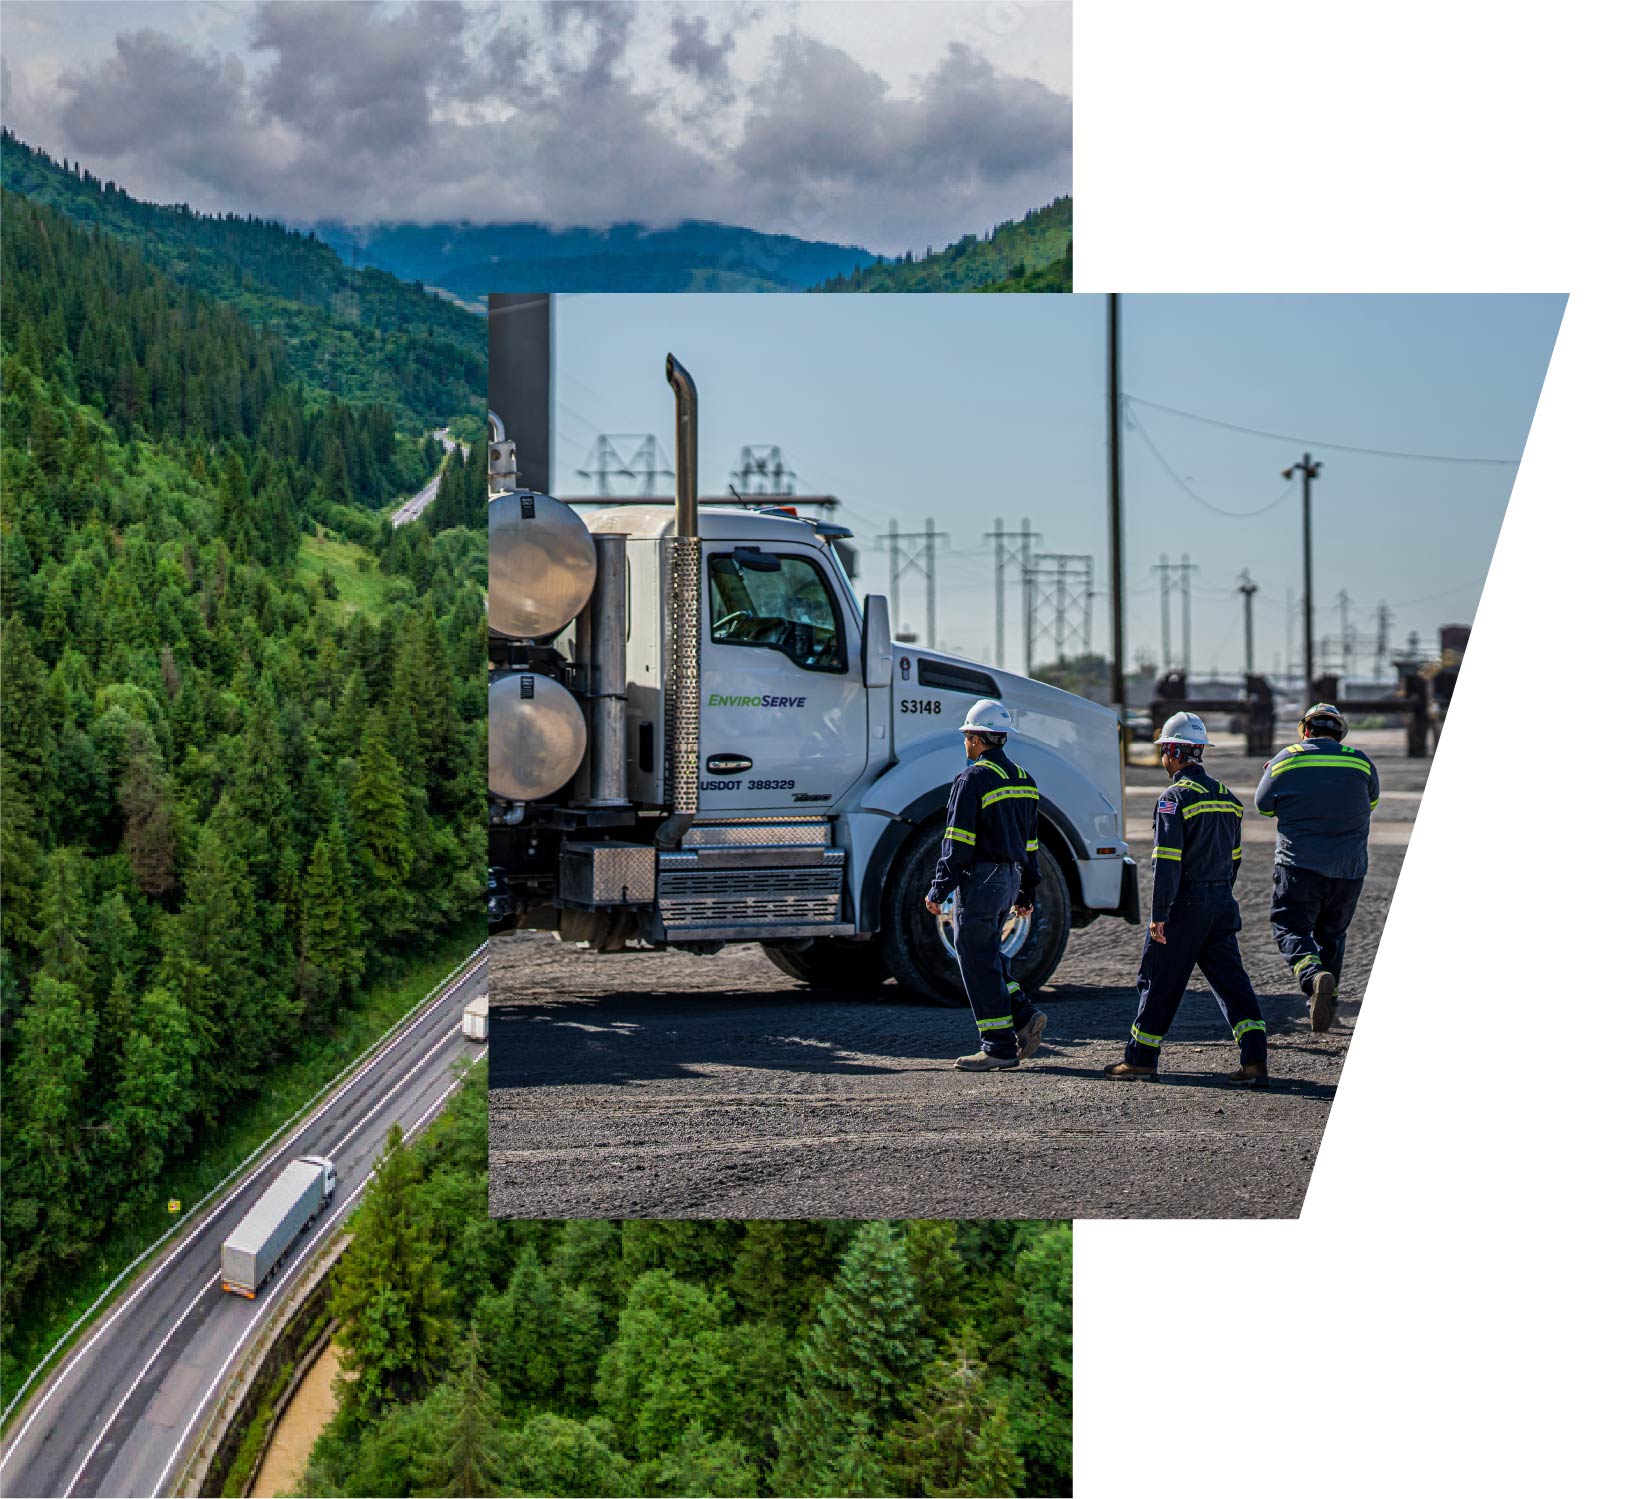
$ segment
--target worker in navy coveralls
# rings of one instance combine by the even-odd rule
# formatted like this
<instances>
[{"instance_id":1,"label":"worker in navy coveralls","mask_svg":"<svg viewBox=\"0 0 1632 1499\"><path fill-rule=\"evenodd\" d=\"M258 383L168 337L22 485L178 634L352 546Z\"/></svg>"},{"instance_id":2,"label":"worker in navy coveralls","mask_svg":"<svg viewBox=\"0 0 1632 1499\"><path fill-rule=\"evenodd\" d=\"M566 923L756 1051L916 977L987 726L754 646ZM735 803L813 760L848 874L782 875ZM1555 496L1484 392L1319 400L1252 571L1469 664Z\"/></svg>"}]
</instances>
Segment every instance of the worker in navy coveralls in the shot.
<instances>
[{"instance_id":1,"label":"worker in navy coveralls","mask_svg":"<svg viewBox=\"0 0 1632 1499\"><path fill-rule=\"evenodd\" d=\"M967 1072L1014 1069L1039 1049L1047 1017L1033 1005L1010 974L1009 960L1001 949L1002 931L1011 911L1023 918L1032 912L1039 875L1037 859L1040 794L1033 779L1004 752L1013 717L1001 702L984 698L971 706L961 730L970 763L952 784L941 854L924 904L936 916L955 891L953 914L954 945L961 975L981 1040L981 1051L957 1059L954 1066Z\"/></svg>"},{"instance_id":2,"label":"worker in navy coveralls","mask_svg":"<svg viewBox=\"0 0 1632 1499\"><path fill-rule=\"evenodd\" d=\"M1347 734L1346 720L1334 705L1317 702L1300 719L1301 741L1283 750L1267 763L1254 800L1259 813L1279 820L1270 916L1276 941L1310 1003L1311 1030L1323 1033L1333 1024L1348 928L1357 908L1368 867L1369 824L1381 794L1377 769L1364 753L1341 742Z\"/></svg>"},{"instance_id":3,"label":"worker in navy coveralls","mask_svg":"<svg viewBox=\"0 0 1632 1499\"><path fill-rule=\"evenodd\" d=\"M1233 1084L1258 1085L1268 1078L1267 1035L1257 998L1241 959L1236 938L1242 923L1233 891L1241 855L1242 803L1223 784L1202 770L1202 755L1208 742L1203 721L1192 713L1171 716L1156 742L1171 783L1158 799L1154 814L1154 875L1151 915L1137 979L1139 1006L1123 1060L1104 1069L1114 1079L1156 1079L1162 1042L1176 1015L1193 969L1198 966L1213 992L1240 1048L1240 1067L1228 1078Z\"/></svg>"}]
</instances>

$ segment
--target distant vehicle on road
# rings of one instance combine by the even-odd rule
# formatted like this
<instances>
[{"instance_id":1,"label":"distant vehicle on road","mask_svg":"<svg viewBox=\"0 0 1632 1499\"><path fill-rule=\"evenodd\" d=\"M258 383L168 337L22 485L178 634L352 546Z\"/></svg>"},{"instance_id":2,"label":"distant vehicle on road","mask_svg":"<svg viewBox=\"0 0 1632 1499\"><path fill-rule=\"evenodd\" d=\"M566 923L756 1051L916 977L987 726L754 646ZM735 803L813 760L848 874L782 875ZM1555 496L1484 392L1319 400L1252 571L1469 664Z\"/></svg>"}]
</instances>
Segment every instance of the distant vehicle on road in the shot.
<instances>
[{"instance_id":1,"label":"distant vehicle on road","mask_svg":"<svg viewBox=\"0 0 1632 1499\"><path fill-rule=\"evenodd\" d=\"M488 996L484 994L473 999L464 1009L462 1019L462 1034L469 1040L484 1042L488 1040Z\"/></svg>"},{"instance_id":2,"label":"distant vehicle on road","mask_svg":"<svg viewBox=\"0 0 1632 1499\"><path fill-rule=\"evenodd\" d=\"M267 1279L282 1264L292 1246L332 1200L338 1178L332 1160L311 1155L292 1161L252 1206L221 1247L222 1289L253 1299Z\"/></svg>"}]
</instances>

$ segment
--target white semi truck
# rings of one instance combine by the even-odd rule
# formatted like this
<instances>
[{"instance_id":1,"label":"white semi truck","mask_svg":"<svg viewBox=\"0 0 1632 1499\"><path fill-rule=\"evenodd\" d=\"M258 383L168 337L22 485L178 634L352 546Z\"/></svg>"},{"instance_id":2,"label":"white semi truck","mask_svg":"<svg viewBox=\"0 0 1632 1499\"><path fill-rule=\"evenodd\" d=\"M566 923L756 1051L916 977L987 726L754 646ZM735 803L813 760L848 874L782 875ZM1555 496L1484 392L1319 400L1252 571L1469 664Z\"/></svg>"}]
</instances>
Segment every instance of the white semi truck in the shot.
<instances>
[{"instance_id":1,"label":"white semi truck","mask_svg":"<svg viewBox=\"0 0 1632 1499\"><path fill-rule=\"evenodd\" d=\"M292 1161L267 1188L233 1230L221 1247L221 1281L223 1289L252 1299L286 1256L291 1248L333 1198L338 1177L332 1160L312 1155Z\"/></svg>"},{"instance_id":2,"label":"white semi truck","mask_svg":"<svg viewBox=\"0 0 1632 1499\"><path fill-rule=\"evenodd\" d=\"M489 919L495 931L536 927L603 953L635 945L713 952L726 942L759 942L781 971L811 984L863 988L890 978L923 997L963 1004L947 917L937 921L922 904L940 848L950 783L966 762L958 727L976 698L1002 699L1016 720L1009 751L1041 787L1040 882L1033 916L1010 920L1004 939L1018 981L1035 990L1055 972L1071 931L1107 914L1138 923L1137 881L1124 836L1122 755L1113 711L1027 678L892 639L886 597L856 597L835 546L849 531L776 505L757 510L697 505L697 391L672 355L666 368L678 410L676 503L617 505L580 514L555 498L514 486L515 452L495 414L490 455Z\"/></svg>"}]
</instances>

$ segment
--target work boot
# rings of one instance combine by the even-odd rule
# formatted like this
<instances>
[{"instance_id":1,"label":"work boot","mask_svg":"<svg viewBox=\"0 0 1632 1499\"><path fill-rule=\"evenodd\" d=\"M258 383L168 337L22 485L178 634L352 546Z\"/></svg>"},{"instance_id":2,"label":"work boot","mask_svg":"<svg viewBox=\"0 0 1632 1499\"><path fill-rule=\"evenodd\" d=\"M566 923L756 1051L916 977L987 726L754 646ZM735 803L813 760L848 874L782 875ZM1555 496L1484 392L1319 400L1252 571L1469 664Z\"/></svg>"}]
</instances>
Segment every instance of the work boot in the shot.
<instances>
[{"instance_id":1,"label":"work boot","mask_svg":"<svg viewBox=\"0 0 1632 1499\"><path fill-rule=\"evenodd\" d=\"M1019 1055L1005 1057L982 1050L975 1053L957 1058L953 1066L958 1070L977 1072L1014 1069L1020 1066L1021 1059Z\"/></svg>"},{"instance_id":2,"label":"work boot","mask_svg":"<svg viewBox=\"0 0 1632 1499\"><path fill-rule=\"evenodd\" d=\"M1155 1081L1158 1075L1156 1067L1144 1067L1122 1061L1109 1065L1104 1070L1104 1076L1110 1079L1123 1080L1142 1080Z\"/></svg>"},{"instance_id":3,"label":"work boot","mask_svg":"<svg viewBox=\"0 0 1632 1499\"><path fill-rule=\"evenodd\" d=\"M1041 1044L1047 1020L1047 1015L1039 1011L1016 1032L1020 1060L1027 1060L1034 1056Z\"/></svg>"},{"instance_id":4,"label":"work boot","mask_svg":"<svg viewBox=\"0 0 1632 1499\"><path fill-rule=\"evenodd\" d=\"M1335 993L1337 984L1334 976L1329 970L1321 969L1313 977L1310 1014L1312 1030L1317 1033L1329 1031L1335 1017L1336 1010Z\"/></svg>"},{"instance_id":5,"label":"work boot","mask_svg":"<svg viewBox=\"0 0 1632 1499\"><path fill-rule=\"evenodd\" d=\"M1268 1064L1255 1062L1244 1062L1237 1070L1228 1076L1228 1082L1241 1086L1259 1086L1269 1082Z\"/></svg>"}]
</instances>

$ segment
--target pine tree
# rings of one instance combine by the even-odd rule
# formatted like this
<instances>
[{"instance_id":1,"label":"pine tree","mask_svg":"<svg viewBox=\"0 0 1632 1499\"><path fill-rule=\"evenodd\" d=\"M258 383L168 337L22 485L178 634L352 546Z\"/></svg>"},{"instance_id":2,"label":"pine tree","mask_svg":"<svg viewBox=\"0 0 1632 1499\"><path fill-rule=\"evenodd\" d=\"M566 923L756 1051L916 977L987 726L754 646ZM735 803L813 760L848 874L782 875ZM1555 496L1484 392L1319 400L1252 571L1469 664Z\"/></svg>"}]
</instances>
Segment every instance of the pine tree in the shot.
<instances>
[{"instance_id":1,"label":"pine tree","mask_svg":"<svg viewBox=\"0 0 1632 1499\"><path fill-rule=\"evenodd\" d=\"M434 1434L433 1442L416 1466L417 1492L451 1497L457 1499L481 1499L504 1492L503 1472L506 1456L499 1432L498 1405L482 1368L477 1335L473 1330L466 1340L465 1355L445 1405L445 1426Z\"/></svg>"},{"instance_id":2,"label":"pine tree","mask_svg":"<svg viewBox=\"0 0 1632 1499\"><path fill-rule=\"evenodd\" d=\"M732 1373L722 1356L724 1341L720 1306L705 1290L678 1279L668 1270L648 1270L634 1282L618 1320L618 1334L602 1360L595 1390L600 1409L622 1435L625 1450L640 1459L656 1458L687 1424L697 1425L707 1438L720 1435L729 1418Z\"/></svg>"},{"instance_id":3,"label":"pine tree","mask_svg":"<svg viewBox=\"0 0 1632 1499\"><path fill-rule=\"evenodd\" d=\"M365 1412L376 1412L389 1401L410 1398L424 1391L446 1353L451 1335L449 1294L439 1275L429 1227L415 1201L416 1166L395 1124L352 1224L353 1241L336 1274L331 1313L337 1320L341 1367L354 1377L346 1386L346 1399Z\"/></svg>"},{"instance_id":4,"label":"pine tree","mask_svg":"<svg viewBox=\"0 0 1632 1499\"><path fill-rule=\"evenodd\" d=\"M796 1377L784 1422L775 1434L780 1454L772 1481L780 1491L819 1493L858 1417L878 1432L900 1413L928 1349L920 1303L903 1238L893 1224L875 1221L862 1225L846 1251L836 1279L819 1306L815 1322L796 1353Z\"/></svg>"},{"instance_id":5,"label":"pine tree","mask_svg":"<svg viewBox=\"0 0 1632 1499\"><path fill-rule=\"evenodd\" d=\"M149 896L162 896L175 887L175 838L167 788L157 744L151 728L144 720L132 718L127 734L125 768L119 783L119 804L124 820L123 844L139 889Z\"/></svg>"},{"instance_id":6,"label":"pine tree","mask_svg":"<svg viewBox=\"0 0 1632 1499\"><path fill-rule=\"evenodd\" d=\"M931 1368L908 1419L899 1425L891 1437L891 1468L900 1492L940 1496L997 1496L1017 1494L1023 1482L1024 1466L1016 1450L1005 1401L991 1391L972 1328L964 1327Z\"/></svg>"},{"instance_id":7,"label":"pine tree","mask_svg":"<svg viewBox=\"0 0 1632 1499\"><path fill-rule=\"evenodd\" d=\"M336 816L326 833L315 842L300 891L300 982L303 998L322 1013L330 1013L337 1002L349 994L363 972L363 955L359 943L359 923L343 826Z\"/></svg>"},{"instance_id":8,"label":"pine tree","mask_svg":"<svg viewBox=\"0 0 1632 1499\"><path fill-rule=\"evenodd\" d=\"M2 1303L12 1312L26 1289L62 1255L78 1253L93 1226L85 1213L90 1164L85 1129L92 1110L87 1093L96 1038L94 1015L76 984L42 974L16 1023L10 1042L5 1098L8 1122L0 1141L6 1190L0 1201L8 1248Z\"/></svg>"},{"instance_id":9,"label":"pine tree","mask_svg":"<svg viewBox=\"0 0 1632 1499\"><path fill-rule=\"evenodd\" d=\"M395 888L412 865L413 851L408 839L409 824L408 801L401 770L390 749L385 716L372 713L365 732L358 770L350 795L351 818L371 883L386 889Z\"/></svg>"},{"instance_id":10,"label":"pine tree","mask_svg":"<svg viewBox=\"0 0 1632 1499\"><path fill-rule=\"evenodd\" d=\"M551 1309L544 1274L536 1253L530 1245L522 1250L505 1293L489 1302L478 1321L485 1329L484 1345L486 1361L505 1400L517 1410L535 1402L548 1391L551 1381Z\"/></svg>"}]
</instances>

